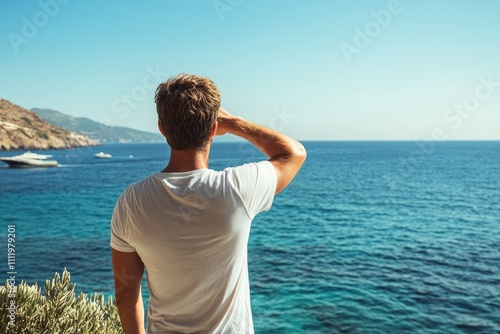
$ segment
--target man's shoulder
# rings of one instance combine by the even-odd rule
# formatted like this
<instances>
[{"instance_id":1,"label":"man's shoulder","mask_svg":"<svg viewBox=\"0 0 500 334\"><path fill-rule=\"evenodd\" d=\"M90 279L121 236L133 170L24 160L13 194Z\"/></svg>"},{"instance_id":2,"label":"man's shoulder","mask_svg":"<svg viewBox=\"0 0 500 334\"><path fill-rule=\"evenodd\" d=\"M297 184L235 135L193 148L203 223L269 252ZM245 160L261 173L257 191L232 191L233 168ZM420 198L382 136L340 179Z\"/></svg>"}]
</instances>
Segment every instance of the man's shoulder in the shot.
<instances>
[{"instance_id":1,"label":"man's shoulder","mask_svg":"<svg viewBox=\"0 0 500 334\"><path fill-rule=\"evenodd\" d=\"M277 175L273 165L268 161L258 161L244 164L240 166L229 169L227 182L235 195L243 204L251 220L257 213L268 210L271 207L276 187Z\"/></svg>"},{"instance_id":2,"label":"man's shoulder","mask_svg":"<svg viewBox=\"0 0 500 334\"><path fill-rule=\"evenodd\" d=\"M269 171L274 170L274 167L271 162L267 160L262 160L264 161L252 162L248 162L241 165L224 169L224 172L230 173L234 172L241 173L250 173L254 171L262 170L266 170Z\"/></svg>"},{"instance_id":3,"label":"man's shoulder","mask_svg":"<svg viewBox=\"0 0 500 334\"><path fill-rule=\"evenodd\" d=\"M259 188L257 184L262 184L266 187L269 186L271 187L276 184L277 174L272 163L266 160L267 161L252 162L246 163L242 165L234 167L226 168L223 172L226 176L226 180L232 188L247 188L253 190Z\"/></svg>"},{"instance_id":4,"label":"man's shoulder","mask_svg":"<svg viewBox=\"0 0 500 334\"><path fill-rule=\"evenodd\" d=\"M229 180L247 180L250 182L254 182L258 180L265 182L269 182L273 183L277 177L276 171L273 165L270 161L266 160L265 161L253 162L246 163L242 165L225 169L224 171L227 176Z\"/></svg>"},{"instance_id":5,"label":"man's shoulder","mask_svg":"<svg viewBox=\"0 0 500 334\"><path fill-rule=\"evenodd\" d=\"M146 187L150 187L154 179L154 174L132 183L127 186L122 193L121 196L122 197L131 195L139 190L143 190Z\"/></svg>"}]
</instances>

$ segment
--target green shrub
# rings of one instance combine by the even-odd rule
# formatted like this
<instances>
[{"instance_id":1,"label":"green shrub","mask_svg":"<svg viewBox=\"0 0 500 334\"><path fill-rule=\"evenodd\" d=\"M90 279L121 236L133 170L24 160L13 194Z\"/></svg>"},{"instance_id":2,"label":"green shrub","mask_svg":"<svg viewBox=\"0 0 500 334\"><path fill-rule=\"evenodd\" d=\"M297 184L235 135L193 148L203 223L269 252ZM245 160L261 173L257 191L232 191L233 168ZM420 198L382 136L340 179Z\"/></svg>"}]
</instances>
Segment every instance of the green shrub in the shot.
<instances>
[{"instance_id":1,"label":"green shrub","mask_svg":"<svg viewBox=\"0 0 500 334\"><path fill-rule=\"evenodd\" d=\"M31 119L28 118L23 116L22 118L21 116L22 121L23 119L24 121L27 125L31 125L32 123Z\"/></svg>"},{"instance_id":2,"label":"green shrub","mask_svg":"<svg viewBox=\"0 0 500 334\"><path fill-rule=\"evenodd\" d=\"M66 333L71 334L75 333L90 334L96 333L113 334L123 333L115 303L111 295L106 302L104 296L96 293L90 296L81 292L79 296L75 296L75 284L70 282L70 273L65 269L61 278L59 273L55 273L54 278L45 282L45 295L42 295L41 290L37 285L29 286L24 282L19 283L15 291L15 298L10 298L9 293L11 286L7 281L4 286L0 286L0 333L11 334L20 334L35 333L39 334ZM15 300L16 305L14 326L10 321L8 308L11 304L11 300Z\"/></svg>"},{"instance_id":3,"label":"green shrub","mask_svg":"<svg viewBox=\"0 0 500 334\"><path fill-rule=\"evenodd\" d=\"M47 133L43 132L37 132L38 137L41 138L45 139L49 139L49 135L48 137Z\"/></svg>"}]
</instances>

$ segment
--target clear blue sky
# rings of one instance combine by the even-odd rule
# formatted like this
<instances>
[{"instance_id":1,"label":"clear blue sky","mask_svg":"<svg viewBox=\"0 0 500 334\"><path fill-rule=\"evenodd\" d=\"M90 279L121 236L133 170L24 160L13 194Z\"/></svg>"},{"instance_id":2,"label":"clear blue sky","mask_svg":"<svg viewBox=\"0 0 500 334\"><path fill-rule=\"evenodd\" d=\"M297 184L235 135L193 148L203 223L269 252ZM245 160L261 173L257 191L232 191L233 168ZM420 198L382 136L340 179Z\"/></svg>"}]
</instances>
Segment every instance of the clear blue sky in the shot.
<instances>
[{"instance_id":1,"label":"clear blue sky","mask_svg":"<svg viewBox=\"0 0 500 334\"><path fill-rule=\"evenodd\" d=\"M210 0L142 1L52 0L30 1L3 0L0 4L0 96L26 108L50 108L76 116L83 116L112 125L122 125L148 131L156 131L154 91L159 81L183 71L211 77L221 89L223 106L233 113L277 129L302 140L429 140L433 138L462 139L500 139L500 0L448 1L420 0L382 1Z\"/></svg>"}]
</instances>

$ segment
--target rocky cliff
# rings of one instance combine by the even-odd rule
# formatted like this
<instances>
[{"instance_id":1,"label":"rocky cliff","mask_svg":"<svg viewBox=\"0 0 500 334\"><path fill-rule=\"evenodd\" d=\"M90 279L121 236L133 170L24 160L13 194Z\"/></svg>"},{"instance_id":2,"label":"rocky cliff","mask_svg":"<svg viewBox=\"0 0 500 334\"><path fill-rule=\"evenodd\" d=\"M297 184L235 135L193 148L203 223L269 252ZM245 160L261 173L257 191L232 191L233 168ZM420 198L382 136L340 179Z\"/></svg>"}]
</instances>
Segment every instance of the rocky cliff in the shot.
<instances>
[{"instance_id":1,"label":"rocky cliff","mask_svg":"<svg viewBox=\"0 0 500 334\"><path fill-rule=\"evenodd\" d=\"M60 128L42 119L35 113L13 104L5 99L0 99L0 150L33 149L59 149L98 145L99 143L90 139L83 135Z\"/></svg>"},{"instance_id":2,"label":"rocky cliff","mask_svg":"<svg viewBox=\"0 0 500 334\"><path fill-rule=\"evenodd\" d=\"M109 126L94 121L84 117L74 117L54 110L48 109L33 108L31 111L35 112L39 116L43 119L57 126L79 133L86 135L88 137L101 143L113 143L146 142L165 142L165 138L158 133L151 133L137 130L125 127Z\"/></svg>"}]
</instances>

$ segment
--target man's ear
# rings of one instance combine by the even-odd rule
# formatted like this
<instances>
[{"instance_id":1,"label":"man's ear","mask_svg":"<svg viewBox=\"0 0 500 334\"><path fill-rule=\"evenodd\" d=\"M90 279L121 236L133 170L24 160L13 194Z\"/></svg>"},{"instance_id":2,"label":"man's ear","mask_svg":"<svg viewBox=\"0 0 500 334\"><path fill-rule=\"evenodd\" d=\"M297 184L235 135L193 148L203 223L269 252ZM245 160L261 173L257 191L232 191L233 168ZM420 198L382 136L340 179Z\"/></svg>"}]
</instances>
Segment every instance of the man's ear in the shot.
<instances>
[{"instance_id":1,"label":"man's ear","mask_svg":"<svg viewBox=\"0 0 500 334\"><path fill-rule=\"evenodd\" d=\"M166 136L162 128L160 121L158 119L158 128L161 134L166 138Z\"/></svg>"},{"instance_id":2,"label":"man's ear","mask_svg":"<svg viewBox=\"0 0 500 334\"><path fill-rule=\"evenodd\" d=\"M217 133L218 123L219 122L215 121L211 132L210 137L211 138L215 137L216 133Z\"/></svg>"}]
</instances>

